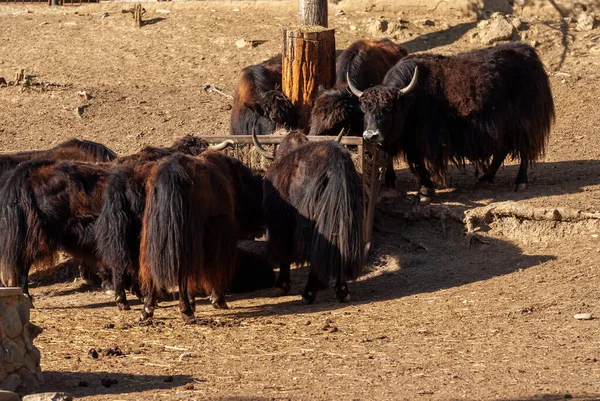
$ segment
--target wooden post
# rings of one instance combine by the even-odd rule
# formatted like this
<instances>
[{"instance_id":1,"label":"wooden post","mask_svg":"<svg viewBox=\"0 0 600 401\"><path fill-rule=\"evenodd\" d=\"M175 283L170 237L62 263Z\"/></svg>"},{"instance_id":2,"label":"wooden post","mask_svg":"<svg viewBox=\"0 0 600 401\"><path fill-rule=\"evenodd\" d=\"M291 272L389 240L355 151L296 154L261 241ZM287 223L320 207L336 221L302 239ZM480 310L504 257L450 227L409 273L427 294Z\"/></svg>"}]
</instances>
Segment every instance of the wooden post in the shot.
<instances>
[{"instance_id":1,"label":"wooden post","mask_svg":"<svg viewBox=\"0 0 600 401\"><path fill-rule=\"evenodd\" d=\"M300 25L319 26L328 27L328 5L327 0L300 0L299 5Z\"/></svg>"},{"instance_id":2,"label":"wooden post","mask_svg":"<svg viewBox=\"0 0 600 401\"><path fill-rule=\"evenodd\" d=\"M142 8L141 4L136 4L134 7L133 12L133 16L136 28L141 28L142 26Z\"/></svg>"},{"instance_id":3,"label":"wooden post","mask_svg":"<svg viewBox=\"0 0 600 401\"><path fill-rule=\"evenodd\" d=\"M319 86L327 89L332 87L335 82L335 30L316 26L303 26L295 29L284 30L284 46L282 58L282 88L284 93L291 101L297 111L299 128L303 129L307 128L314 99L317 95Z\"/></svg>"}]
</instances>

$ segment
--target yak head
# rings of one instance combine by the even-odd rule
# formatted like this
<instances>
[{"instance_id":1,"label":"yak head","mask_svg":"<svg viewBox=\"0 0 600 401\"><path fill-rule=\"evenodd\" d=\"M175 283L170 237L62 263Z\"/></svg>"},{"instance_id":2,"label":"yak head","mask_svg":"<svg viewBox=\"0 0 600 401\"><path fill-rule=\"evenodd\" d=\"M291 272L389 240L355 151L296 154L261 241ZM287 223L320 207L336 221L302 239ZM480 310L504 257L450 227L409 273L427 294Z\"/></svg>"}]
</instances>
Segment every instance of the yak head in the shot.
<instances>
[{"instance_id":1,"label":"yak head","mask_svg":"<svg viewBox=\"0 0 600 401\"><path fill-rule=\"evenodd\" d=\"M354 136L358 136L362 135L363 127L362 113L358 99L346 90L334 89L323 91L316 99L311 112L310 125L310 135L319 135L330 136L337 135L342 128L350 128L347 135Z\"/></svg>"},{"instance_id":2,"label":"yak head","mask_svg":"<svg viewBox=\"0 0 600 401\"><path fill-rule=\"evenodd\" d=\"M290 132L284 137L280 143L276 155L263 148L259 141L255 131L253 130L252 136L254 145L258 153L269 160L278 160L291 153L309 142L308 138L304 133L299 130L294 130ZM344 128L339 133L334 142L340 143L344 134Z\"/></svg>"},{"instance_id":3,"label":"yak head","mask_svg":"<svg viewBox=\"0 0 600 401\"><path fill-rule=\"evenodd\" d=\"M290 100L279 90L271 90L266 92L257 101L250 103L245 103L246 107L273 122L279 127L290 129L295 127L297 119L295 110Z\"/></svg>"},{"instance_id":4,"label":"yak head","mask_svg":"<svg viewBox=\"0 0 600 401\"><path fill-rule=\"evenodd\" d=\"M375 86L367 89L363 92L356 88L348 78L348 84L351 91L360 99L361 109L364 114L364 126L363 139L368 142L377 144L390 143L388 137L393 134L395 130L401 129L406 119L406 114L414 98L409 94L414 88L417 82L418 76L418 67L415 67L411 81L406 87L399 89L393 86L381 85Z\"/></svg>"},{"instance_id":5,"label":"yak head","mask_svg":"<svg viewBox=\"0 0 600 401\"><path fill-rule=\"evenodd\" d=\"M213 145L209 145L207 141L201 138L190 135L185 135L185 136L177 138L171 147L175 150L191 156L196 156L206 150L222 150L229 146L233 145L235 142L232 140L226 140L218 144Z\"/></svg>"}]
</instances>

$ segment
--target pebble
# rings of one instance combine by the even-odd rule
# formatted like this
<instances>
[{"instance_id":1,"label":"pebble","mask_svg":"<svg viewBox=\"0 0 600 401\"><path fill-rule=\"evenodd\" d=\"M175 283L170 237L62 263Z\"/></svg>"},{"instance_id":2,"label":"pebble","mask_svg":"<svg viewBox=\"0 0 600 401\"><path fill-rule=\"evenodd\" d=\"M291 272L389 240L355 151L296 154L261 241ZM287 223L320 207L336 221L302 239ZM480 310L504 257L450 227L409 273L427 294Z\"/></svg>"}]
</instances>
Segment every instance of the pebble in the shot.
<instances>
[{"instance_id":1,"label":"pebble","mask_svg":"<svg viewBox=\"0 0 600 401\"><path fill-rule=\"evenodd\" d=\"M117 384L118 384L118 379L104 378L102 379L101 380L101 385L107 388L110 388L112 385Z\"/></svg>"},{"instance_id":2,"label":"pebble","mask_svg":"<svg viewBox=\"0 0 600 401\"><path fill-rule=\"evenodd\" d=\"M592 320L593 318L592 314L590 313L580 313L574 315L574 318L578 320Z\"/></svg>"},{"instance_id":3,"label":"pebble","mask_svg":"<svg viewBox=\"0 0 600 401\"><path fill-rule=\"evenodd\" d=\"M351 31L356 31L357 29L357 27L355 25L351 25L350 28Z\"/></svg>"},{"instance_id":4,"label":"pebble","mask_svg":"<svg viewBox=\"0 0 600 401\"><path fill-rule=\"evenodd\" d=\"M97 351L95 351L97 350L93 348L88 351L88 357L95 359L97 359L99 356Z\"/></svg>"},{"instance_id":5,"label":"pebble","mask_svg":"<svg viewBox=\"0 0 600 401\"><path fill-rule=\"evenodd\" d=\"M240 39L235 42L236 47L242 49L240 48L244 48L247 44L246 40L242 39Z\"/></svg>"}]
</instances>

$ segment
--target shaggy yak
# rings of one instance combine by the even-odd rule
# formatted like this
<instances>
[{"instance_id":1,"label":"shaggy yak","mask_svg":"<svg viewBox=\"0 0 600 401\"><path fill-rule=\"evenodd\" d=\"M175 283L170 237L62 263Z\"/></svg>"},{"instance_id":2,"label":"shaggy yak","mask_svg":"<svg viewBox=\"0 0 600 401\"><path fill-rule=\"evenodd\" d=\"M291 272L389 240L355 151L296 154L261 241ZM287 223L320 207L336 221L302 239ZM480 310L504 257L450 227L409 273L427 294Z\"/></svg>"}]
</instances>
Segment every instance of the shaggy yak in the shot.
<instances>
[{"instance_id":1,"label":"shaggy yak","mask_svg":"<svg viewBox=\"0 0 600 401\"><path fill-rule=\"evenodd\" d=\"M236 271L236 244L238 239L259 236L263 230L262 193L261 180L239 161L216 152L208 151L194 158L179 154L163 159L152 167L145 186L146 200L143 218L140 251L140 280L148 295L142 313L143 320L152 317L155 309L155 294L157 289L178 285L181 317L186 323L194 320L195 305L193 301L194 294L205 291L211 294L211 302L215 308L227 308L225 293Z\"/></svg>"},{"instance_id":2,"label":"shaggy yak","mask_svg":"<svg viewBox=\"0 0 600 401\"><path fill-rule=\"evenodd\" d=\"M364 140L379 144L394 157L402 153L418 180L420 200L428 204L434 194L432 178L443 180L450 162L462 167L468 159L485 173L478 181L491 183L506 157L520 158L521 162L515 182L515 190L526 188L528 165L543 154L554 117L554 106L548 77L535 50L527 45L519 43L498 46L451 56L424 54L407 56L388 72L382 84L362 91L349 82L352 92L359 97L365 117Z\"/></svg>"},{"instance_id":3,"label":"shaggy yak","mask_svg":"<svg viewBox=\"0 0 600 401\"><path fill-rule=\"evenodd\" d=\"M109 162L115 159L117 156L114 152L102 144L86 140L70 139L46 150L38 150L7 154L0 154L0 177L4 173L16 167L19 163L32 160L46 159L49 160L74 160L90 162Z\"/></svg>"},{"instance_id":4,"label":"shaggy yak","mask_svg":"<svg viewBox=\"0 0 600 401\"><path fill-rule=\"evenodd\" d=\"M292 103L281 91L282 77L282 55L278 54L262 63L245 67L242 71L241 77L235 92L231 116L230 135L250 135L254 130L260 135L273 133L278 127L285 128L293 128L296 124L296 115Z\"/></svg>"},{"instance_id":5,"label":"shaggy yak","mask_svg":"<svg viewBox=\"0 0 600 401\"><path fill-rule=\"evenodd\" d=\"M284 295L290 291L290 263L310 264L309 277L302 295L304 304L314 302L318 289L328 284L329 279L335 279L335 294L341 302L350 299L347 281L358 277L362 264L361 234L362 230L362 206L358 176L348 151L337 142L309 142L303 133L293 132L285 137L278 148L276 158L262 148L256 135L253 135L255 146L262 155L275 160L266 173L263 184L265 213L267 224L267 238L269 250L280 271L277 283L277 295Z\"/></svg>"},{"instance_id":6,"label":"shaggy yak","mask_svg":"<svg viewBox=\"0 0 600 401\"><path fill-rule=\"evenodd\" d=\"M363 115L358 98L352 94L348 87L348 77L356 87L365 89L382 83L387 72L401 59L408 55L408 50L386 38L377 41L365 40L359 40L348 47L340 56L338 60L337 79L334 88L325 91L317 97L311 112L310 127L310 135L334 135L344 128L349 136L361 136L364 129ZM394 187L396 178L391 160L386 173L386 184Z\"/></svg>"},{"instance_id":7,"label":"shaggy yak","mask_svg":"<svg viewBox=\"0 0 600 401\"><path fill-rule=\"evenodd\" d=\"M114 166L110 164L94 164L72 161L40 160L32 160L20 164L3 176L4 183L0 191L0 280L6 285L21 285L28 296L28 275L31 265L35 263L53 262L57 251L64 251L77 259L93 265L96 259L95 223L104 205L105 191L109 183ZM188 143L193 152L199 150L198 141L185 138L177 143Z\"/></svg>"}]
</instances>

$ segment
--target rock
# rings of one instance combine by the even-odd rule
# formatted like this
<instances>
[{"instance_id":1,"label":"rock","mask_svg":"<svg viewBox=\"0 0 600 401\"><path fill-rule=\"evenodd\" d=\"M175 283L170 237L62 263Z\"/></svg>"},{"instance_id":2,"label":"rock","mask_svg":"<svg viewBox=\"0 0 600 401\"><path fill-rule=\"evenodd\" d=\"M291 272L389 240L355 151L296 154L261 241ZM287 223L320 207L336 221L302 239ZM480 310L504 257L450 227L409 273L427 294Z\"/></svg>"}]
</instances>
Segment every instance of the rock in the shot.
<instances>
[{"instance_id":1,"label":"rock","mask_svg":"<svg viewBox=\"0 0 600 401\"><path fill-rule=\"evenodd\" d=\"M574 315L574 318L578 320L591 320L593 319L593 315L590 313L580 313Z\"/></svg>"},{"instance_id":2,"label":"rock","mask_svg":"<svg viewBox=\"0 0 600 401\"><path fill-rule=\"evenodd\" d=\"M16 393L8 391L0 390L0 401L20 401L20 398Z\"/></svg>"},{"instance_id":3,"label":"rock","mask_svg":"<svg viewBox=\"0 0 600 401\"><path fill-rule=\"evenodd\" d=\"M17 304L16 309L19 315L22 325L26 325L30 320L30 308L28 304L28 303L19 302L21 303Z\"/></svg>"},{"instance_id":4,"label":"rock","mask_svg":"<svg viewBox=\"0 0 600 401\"><path fill-rule=\"evenodd\" d=\"M247 43L246 40L242 39L240 39L235 42L236 47L240 49L246 47Z\"/></svg>"},{"instance_id":5,"label":"rock","mask_svg":"<svg viewBox=\"0 0 600 401\"><path fill-rule=\"evenodd\" d=\"M522 29L523 25L523 24L522 20L518 17L514 17L511 22L511 23L517 31L518 30Z\"/></svg>"},{"instance_id":6,"label":"rock","mask_svg":"<svg viewBox=\"0 0 600 401\"><path fill-rule=\"evenodd\" d=\"M14 339L20 335L22 330L22 325L20 316L15 307L8 306L3 312L2 320L2 324L4 331L5 336L11 339Z\"/></svg>"},{"instance_id":7,"label":"rock","mask_svg":"<svg viewBox=\"0 0 600 401\"><path fill-rule=\"evenodd\" d=\"M533 48L538 47L541 43L540 41L536 40L532 40L530 43Z\"/></svg>"},{"instance_id":8,"label":"rock","mask_svg":"<svg viewBox=\"0 0 600 401\"><path fill-rule=\"evenodd\" d=\"M357 29L358 28L354 25L350 25L350 30L352 31L356 31Z\"/></svg>"},{"instance_id":9,"label":"rock","mask_svg":"<svg viewBox=\"0 0 600 401\"><path fill-rule=\"evenodd\" d=\"M0 85L7 85L7 81L4 79L6 78L0 77Z\"/></svg>"},{"instance_id":10,"label":"rock","mask_svg":"<svg viewBox=\"0 0 600 401\"><path fill-rule=\"evenodd\" d=\"M488 23L481 22L478 26L480 32L481 42L486 45L505 40L511 40L515 31L515 27L506 19L506 17L499 13L494 13L491 17Z\"/></svg>"},{"instance_id":11,"label":"rock","mask_svg":"<svg viewBox=\"0 0 600 401\"><path fill-rule=\"evenodd\" d=\"M588 31L594 29L596 15L592 12L588 12L582 11L577 17L577 22L576 29L579 31Z\"/></svg>"},{"instance_id":12,"label":"rock","mask_svg":"<svg viewBox=\"0 0 600 401\"><path fill-rule=\"evenodd\" d=\"M21 379L19 375L15 374L9 374L0 385L0 389L2 390L11 391L15 391L18 387L20 385Z\"/></svg>"},{"instance_id":13,"label":"rock","mask_svg":"<svg viewBox=\"0 0 600 401\"><path fill-rule=\"evenodd\" d=\"M67 393L57 392L53 393L49 392L50 393L41 393L29 395L23 397L22 401L72 401L72 396Z\"/></svg>"},{"instance_id":14,"label":"rock","mask_svg":"<svg viewBox=\"0 0 600 401\"><path fill-rule=\"evenodd\" d=\"M102 379L101 380L101 385L107 388L110 388L112 385L117 384L118 384L118 380L116 379L108 378L104 378Z\"/></svg>"},{"instance_id":15,"label":"rock","mask_svg":"<svg viewBox=\"0 0 600 401\"><path fill-rule=\"evenodd\" d=\"M388 21L380 18L375 20L370 24L368 28L368 32L373 35L378 35L387 31L388 27Z\"/></svg>"}]
</instances>

